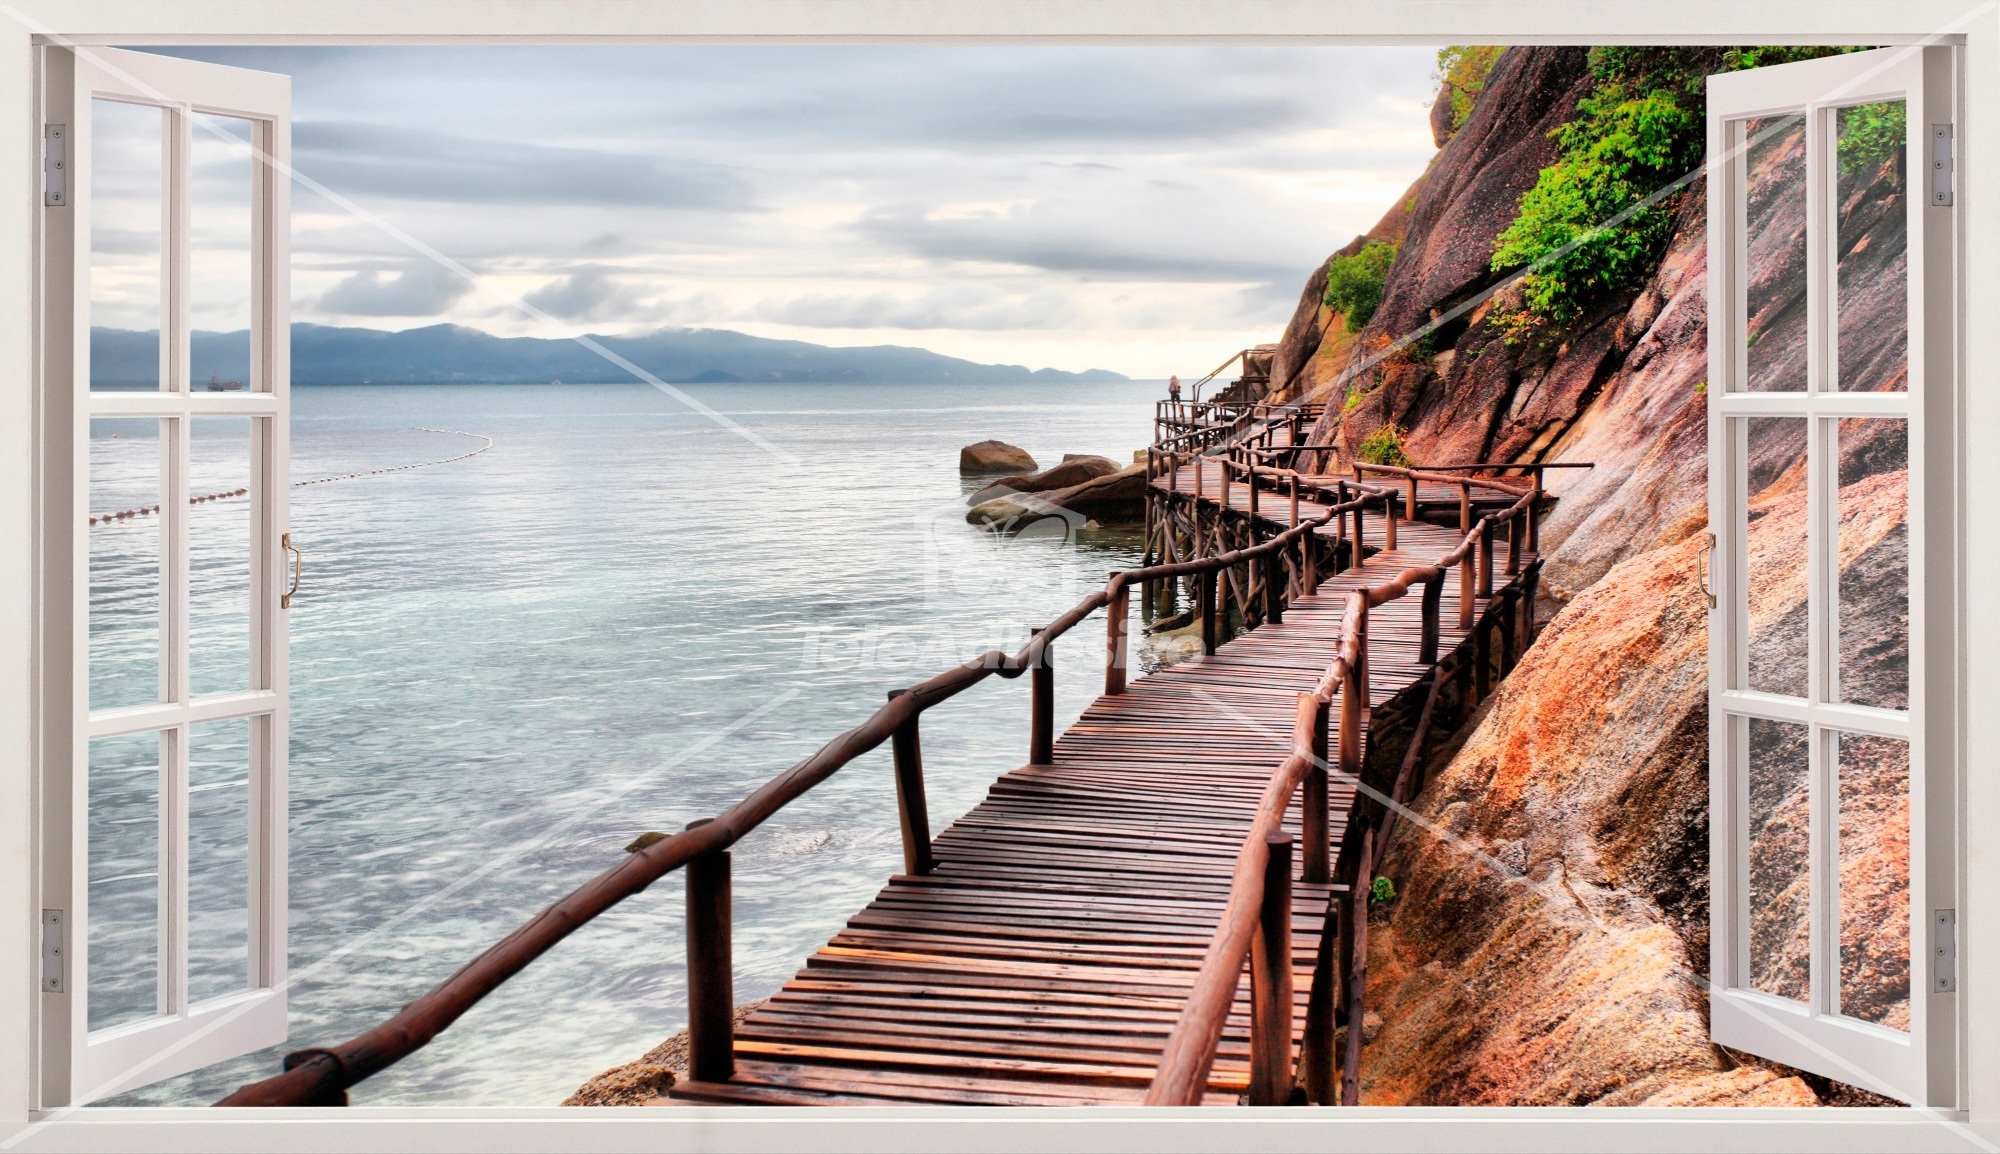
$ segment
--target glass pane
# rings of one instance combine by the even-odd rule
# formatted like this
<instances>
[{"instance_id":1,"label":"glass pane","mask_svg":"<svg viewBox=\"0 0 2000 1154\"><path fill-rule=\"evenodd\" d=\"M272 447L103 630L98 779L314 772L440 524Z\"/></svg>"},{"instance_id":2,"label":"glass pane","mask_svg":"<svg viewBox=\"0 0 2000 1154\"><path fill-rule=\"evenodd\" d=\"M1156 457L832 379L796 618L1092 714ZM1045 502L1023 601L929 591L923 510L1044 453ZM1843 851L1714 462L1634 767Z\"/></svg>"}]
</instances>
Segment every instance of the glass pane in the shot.
<instances>
[{"instance_id":1,"label":"glass pane","mask_svg":"<svg viewBox=\"0 0 2000 1154\"><path fill-rule=\"evenodd\" d=\"M159 510L161 479L161 421L151 418L90 420L88 501L89 567L89 707L94 710L156 702L161 692L160 654L163 523Z\"/></svg>"},{"instance_id":2,"label":"glass pane","mask_svg":"<svg viewBox=\"0 0 2000 1154\"><path fill-rule=\"evenodd\" d=\"M1744 138L1746 336L1747 388L1752 391L1804 390L1807 370L1806 314L1806 138L1802 113L1742 121Z\"/></svg>"},{"instance_id":3,"label":"glass pane","mask_svg":"<svg viewBox=\"0 0 2000 1154\"><path fill-rule=\"evenodd\" d=\"M1741 422L1746 442L1745 492L1740 497L1745 512L1746 574L1745 596L1749 628L1746 689L1800 697L1808 693L1808 556L1806 490L1806 418L1754 417Z\"/></svg>"},{"instance_id":4,"label":"glass pane","mask_svg":"<svg viewBox=\"0 0 2000 1154\"><path fill-rule=\"evenodd\" d=\"M193 694L247 690L251 685L250 619L251 601L251 419L243 417L202 417L193 419L191 430L189 534L190 596L190 685Z\"/></svg>"},{"instance_id":5,"label":"glass pane","mask_svg":"<svg viewBox=\"0 0 2000 1154\"><path fill-rule=\"evenodd\" d=\"M1896 739L1838 733L1840 969L1839 1009L1844 1015L1906 1031L1910 1026L1909 755L1907 743Z\"/></svg>"},{"instance_id":6,"label":"glass pane","mask_svg":"<svg viewBox=\"0 0 2000 1154\"><path fill-rule=\"evenodd\" d=\"M163 162L166 133L164 109L98 100L92 102L89 142L90 311L91 339L90 388L156 389L160 387L160 330L163 295Z\"/></svg>"},{"instance_id":7,"label":"glass pane","mask_svg":"<svg viewBox=\"0 0 2000 1154\"><path fill-rule=\"evenodd\" d=\"M1835 112L1838 235L1836 348L1838 388L1843 391L1903 391L1908 389L1908 311L1906 125L1904 102L1896 99L1844 108Z\"/></svg>"},{"instance_id":8,"label":"glass pane","mask_svg":"<svg viewBox=\"0 0 2000 1154\"><path fill-rule=\"evenodd\" d=\"M1804 1001L1808 997L1810 937L1809 886L1809 759L1807 726L1753 718L1747 721L1748 864L1749 986L1774 995Z\"/></svg>"},{"instance_id":9,"label":"glass pane","mask_svg":"<svg viewBox=\"0 0 2000 1154\"><path fill-rule=\"evenodd\" d=\"M190 726L188 821L189 910L188 993L190 1002L237 992L249 986L249 744L251 720L241 718Z\"/></svg>"},{"instance_id":10,"label":"glass pane","mask_svg":"<svg viewBox=\"0 0 2000 1154\"><path fill-rule=\"evenodd\" d=\"M1889 418L1851 418L1838 421L1839 480L1838 681L1841 702L1893 709L1908 709L1909 681L1908 434L1905 420Z\"/></svg>"},{"instance_id":11,"label":"glass pane","mask_svg":"<svg viewBox=\"0 0 2000 1154\"><path fill-rule=\"evenodd\" d=\"M252 121L198 114L191 130L190 257L190 319L192 330L192 383L195 390L230 391L246 388L250 373L249 340L252 292Z\"/></svg>"},{"instance_id":12,"label":"glass pane","mask_svg":"<svg viewBox=\"0 0 2000 1154\"><path fill-rule=\"evenodd\" d=\"M88 955L87 1019L89 1028L95 1030L149 1016L159 1011L160 849L160 799L162 739L155 733L92 740L89 751L87 845Z\"/></svg>"}]
</instances>

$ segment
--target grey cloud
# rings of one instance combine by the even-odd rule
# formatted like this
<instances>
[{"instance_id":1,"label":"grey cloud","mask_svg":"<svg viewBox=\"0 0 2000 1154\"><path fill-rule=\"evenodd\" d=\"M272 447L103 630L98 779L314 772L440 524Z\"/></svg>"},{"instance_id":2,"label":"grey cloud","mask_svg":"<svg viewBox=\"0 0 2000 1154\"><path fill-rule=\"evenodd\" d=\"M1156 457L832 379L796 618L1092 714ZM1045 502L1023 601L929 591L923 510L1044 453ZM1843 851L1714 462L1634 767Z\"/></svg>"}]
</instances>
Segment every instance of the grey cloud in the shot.
<instances>
[{"instance_id":1,"label":"grey cloud","mask_svg":"<svg viewBox=\"0 0 2000 1154\"><path fill-rule=\"evenodd\" d=\"M1102 229L1077 228L1066 222L1040 220L1034 210L937 219L916 208L901 207L866 212L853 227L867 239L935 260L1001 263L1072 274L1092 274L1136 280L1199 282L1266 281L1291 275L1290 265L1206 252L1183 237L1177 243L1127 244L1105 235Z\"/></svg>"},{"instance_id":2,"label":"grey cloud","mask_svg":"<svg viewBox=\"0 0 2000 1154\"><path fill-rule=\"evenodd\" d=\"M1075 327L1081 318L1069 294L1046 290L1022 294L1006 293L985 286L952 284L914 297L900 298L884 293L859 295L821 294L761 303L753 312L756 319L812 328L931 329L997 331Z\"/></svg>"},{"instance_id":3,"label":"grey cloud","mask_svg":"<svg viewBox=\"0 0 2000 1154\"><path fill-rule=\"evenodd\" d=\"M349 275L313 302L324 312L353 316L396 317L429 316L443 311L471 291L472 286L453 272L428 261L410 261L393 277L385 277L380 270L362 270Z\"/></svg>"},{"instance_id":4,"label":"grey cloud","mask_svg":"<svg viewBox=\"0 0 2000 1154\"><path fill-rule=\"evenodd\" d=\"M740 210L750 207L749 187L733 174L715 165L596 150L467 137L359 123L301 120L294 128L294 160L301 171L340 193L470 203L621 205Z\"/></svg>"},{"instance_id":5,"label":"grey cloud","mask_svg":"<svg viewBox=\"0 0 2000 1154\"><path fill-rule=\"evenodd\" d=\"M639 316L638 295L615 276L601 268L591 267L578 270L527 293L522 299L527 303L564 320L629 320Z\"/></svg>"}]
</instances>

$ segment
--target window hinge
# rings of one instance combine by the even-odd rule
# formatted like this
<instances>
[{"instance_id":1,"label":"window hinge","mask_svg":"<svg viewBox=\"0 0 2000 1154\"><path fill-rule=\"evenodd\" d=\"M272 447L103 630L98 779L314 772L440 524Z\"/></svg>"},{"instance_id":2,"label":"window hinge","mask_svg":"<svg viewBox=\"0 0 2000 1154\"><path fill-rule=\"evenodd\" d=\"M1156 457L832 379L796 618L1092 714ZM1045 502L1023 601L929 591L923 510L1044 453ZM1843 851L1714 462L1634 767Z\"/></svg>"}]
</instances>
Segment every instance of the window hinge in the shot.
<instances>
[{"instance_id":1,"label":"window hinge","mask_svg":"<svg viewBox=\"0 0 2000 1154\"><path fill-rule=\"evenodd\" d=\"M1930 152L1931 190L1930 203L1934 206L1949 206L1953 204L1953 177L1954 167L1953 144L1953 125L1946 123L1931 125L1931 147Z\"/></svg>"},{"instance_id":2,"label":"window hinge","mask_svg":"<svg viewBox=\"0 0 2000 1154\"><path fill-rule=\"evenodd\" d=\"M70 203L67 196L68 148L68 134L65 124L47 124L44 131L44 177L45 207L65 207Z\"/></svg>"},{"instance_id":3,"label":"window hinge","mask_svg":"<svg viewBox=\"0 0 2000 1154\"><path fill-rule=\"evenodd\" d=\"M1956 965L1955 910L1941 909L1934 913L1933 972L1932 986L1933 992L1952 992L1956 990Z\"/></svg>"},{"instance_id":4,"label":"window hinge","mask_svg":"<svg viewBox=\"0 0 2000 1154\"><path fill-rule=\"evenodd\" d=\"M44 992L61 993L64 989L64 916L62 910L44 909L42 914L41 960L42 964L41 988Z\"/></svg>"}]
</instances>

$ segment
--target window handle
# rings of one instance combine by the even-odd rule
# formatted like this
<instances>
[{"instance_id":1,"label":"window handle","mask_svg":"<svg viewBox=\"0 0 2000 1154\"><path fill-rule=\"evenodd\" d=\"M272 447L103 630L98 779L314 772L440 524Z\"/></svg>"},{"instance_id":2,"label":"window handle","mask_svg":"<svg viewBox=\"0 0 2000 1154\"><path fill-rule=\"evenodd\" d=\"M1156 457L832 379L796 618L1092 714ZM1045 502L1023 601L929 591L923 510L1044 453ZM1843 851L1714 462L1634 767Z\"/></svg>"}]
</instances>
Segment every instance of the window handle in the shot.
<instances>
[{"instance_id":1,"label":"window handle","mask_svg":"<svg viewBox=\"0 0 2000 1154\"><path fill-rule=\"evenodd\" d=\"M1708 597L1708 608L1716 608L1716 588L1709 583L1710 569L1716 557L1716 534L1708 534L1708 544L1702 545L1702 551L1694 555L1694 578L1702 587L1702 596Z\"/></svg>"},{"instance_id":2,"label":"window handle","mask_svg":"<svg viewBox=\"0 0 2000 1154\"><path fill-rule=\"evenodd\" d=\"M302 564L302 552L292 544L290 534L286 533L281 536L281 549L291 555L291 577L289 589L281 596L281 608L290 608L293 597L298 588Z\"/></svg>"}]
</instances>

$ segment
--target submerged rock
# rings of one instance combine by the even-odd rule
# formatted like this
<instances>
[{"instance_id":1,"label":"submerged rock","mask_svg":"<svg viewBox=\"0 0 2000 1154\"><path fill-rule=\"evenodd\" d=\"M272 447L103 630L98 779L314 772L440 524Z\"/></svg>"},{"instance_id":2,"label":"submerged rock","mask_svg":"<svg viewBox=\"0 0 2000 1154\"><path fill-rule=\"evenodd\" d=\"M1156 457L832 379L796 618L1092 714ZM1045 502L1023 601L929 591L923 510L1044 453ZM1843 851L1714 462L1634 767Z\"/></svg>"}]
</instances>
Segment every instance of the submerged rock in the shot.
<instances>
[{"instance_id":1,"label":"submerged rock","mask_svg":"<svg viewBox=\"0 0 2000 1154\"><path fill-rule=\"evenodd\" d=\"M1106 458L1088 455L1066 455L1062 463L1045 471L1021 476L1012 476L981 489L968 498L969 506L1020 493L1034 493L1070 487L1119 471L1120 465Z\"/></svg>"},{"instance_id":2,"label":"submerged rock","mask_svg":"<svg viewBox=\"0 0 2000 1154\"><path fill-rule=\"evenodd\" d=\"M1031 473L1038 467L1031 455L1018 447L996 440L986 440L961 448L959 471L967 474L1014 473Z\"/></svg>"}]
</instances>

